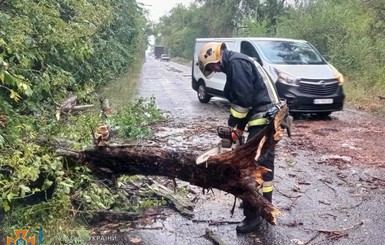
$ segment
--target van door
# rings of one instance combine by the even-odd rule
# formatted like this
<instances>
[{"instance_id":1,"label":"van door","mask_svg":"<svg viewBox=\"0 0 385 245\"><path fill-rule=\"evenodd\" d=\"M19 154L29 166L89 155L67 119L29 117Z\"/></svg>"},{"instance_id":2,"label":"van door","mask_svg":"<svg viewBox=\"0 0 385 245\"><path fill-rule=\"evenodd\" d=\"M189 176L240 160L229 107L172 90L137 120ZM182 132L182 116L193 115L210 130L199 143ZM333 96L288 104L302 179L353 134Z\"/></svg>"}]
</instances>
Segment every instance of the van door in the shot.
<instances>
[{"instance_id":1,"label":"van door","mask_svg":"<svg viewBox=\"0 0 385 245\"><path fill-rule=\"evenodd\" d=\"M247 55L255 60L263 67L263 64L261 59L258 53L251 42L247 41L242 41L240 45L240 52Z\"/></svg>"}]
</instances>

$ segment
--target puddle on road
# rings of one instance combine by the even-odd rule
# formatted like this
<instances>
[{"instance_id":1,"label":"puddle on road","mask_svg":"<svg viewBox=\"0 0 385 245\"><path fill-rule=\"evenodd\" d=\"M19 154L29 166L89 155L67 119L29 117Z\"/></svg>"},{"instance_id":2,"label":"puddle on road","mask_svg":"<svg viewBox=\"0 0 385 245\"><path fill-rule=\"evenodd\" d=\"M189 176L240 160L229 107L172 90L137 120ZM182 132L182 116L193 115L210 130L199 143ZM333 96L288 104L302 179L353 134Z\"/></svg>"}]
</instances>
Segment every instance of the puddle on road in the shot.
<instances>
[{"instance_id":1,"label":"puddle on road","mask_svg":"<svg viewBox=\"0 0 385 245\"><path fill-rule=\"evenodd\" d=\"M132 100L136 92L139 80L139 75L133 76L129 71L123 75L115 80L109 83L108 86L103 87L99 92L100 95L108 99L112 108L115 109L128 105Z\"/></svg>"}]
</instances>

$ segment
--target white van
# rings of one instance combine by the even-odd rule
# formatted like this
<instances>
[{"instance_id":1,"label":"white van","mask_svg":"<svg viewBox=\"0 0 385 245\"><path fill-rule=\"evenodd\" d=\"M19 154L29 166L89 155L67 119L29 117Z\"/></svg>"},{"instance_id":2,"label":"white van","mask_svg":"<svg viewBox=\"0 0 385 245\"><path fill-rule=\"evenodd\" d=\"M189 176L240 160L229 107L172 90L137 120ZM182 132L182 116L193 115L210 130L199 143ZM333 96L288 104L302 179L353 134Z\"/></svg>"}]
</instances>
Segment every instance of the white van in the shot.
<instances>
[{"instance_id":1,"label":"white van","mask_svg":"<svg viewBox=\"0 0 385 245\"><path fill-rule=\"evenodd\" d=\"M199 101L203 103L208 103L213 96L224 97L223 91L227 76L223 73L216 73L209 79L205 78L198 66L198 55L203 45L208 42L225 42L228 49L243 53L253 58L263 67L266 72L275 83L279 96L287 101L291 113L314 113L322 117L330 115L331 112L342 110L345 97L342 86L344 80L342 75L330 64L321 55L309 42L302 40L275 38L198 38L195 43L192 70L192 87L197 93Z\"/></svg>"}]
</instances>

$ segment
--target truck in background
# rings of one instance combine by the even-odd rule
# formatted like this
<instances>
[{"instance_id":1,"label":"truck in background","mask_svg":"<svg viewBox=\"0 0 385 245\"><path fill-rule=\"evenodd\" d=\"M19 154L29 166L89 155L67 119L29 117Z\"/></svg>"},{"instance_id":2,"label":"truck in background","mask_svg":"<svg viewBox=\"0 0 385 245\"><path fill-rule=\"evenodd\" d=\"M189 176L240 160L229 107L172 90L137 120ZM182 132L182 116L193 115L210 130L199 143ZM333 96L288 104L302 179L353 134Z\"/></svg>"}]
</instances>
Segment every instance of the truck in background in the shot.
<instances>
[{"instance_id":1,"label":"truck in background","mask_svg":"<svg viewBox=\"0 0 385 245\"><path fill-rule=\"evenodd\" d=\"M160 59L161 55L165 53L165 47L161 45L155 45L154 48L154 56L156 59Z\"/></svg>"}]
</instances>

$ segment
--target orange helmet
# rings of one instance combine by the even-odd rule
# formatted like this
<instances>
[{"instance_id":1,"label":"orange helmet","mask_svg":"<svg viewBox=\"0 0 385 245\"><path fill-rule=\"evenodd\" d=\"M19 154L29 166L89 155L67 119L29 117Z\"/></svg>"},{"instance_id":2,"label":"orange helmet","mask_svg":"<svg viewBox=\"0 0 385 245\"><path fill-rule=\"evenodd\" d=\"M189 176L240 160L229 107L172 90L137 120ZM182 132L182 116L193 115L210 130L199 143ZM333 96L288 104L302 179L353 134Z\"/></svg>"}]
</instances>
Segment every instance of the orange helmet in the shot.
<instances>
[{"instance_id":1,"label":"orange helmet","mask_svg":"<svg viewBox=\"0 0 385 245\"><path fill-rule=\"evenodd\" d=\"M198 57L198 64L200 69L206 78L207 77L211 75L212 71L207 71L206 69L206 65L212 63L218 63L221 59L221 55L220 51L225 49L227 48L225 43L217 42L209 42L204 45L201 49L200 53Z\"/></svg>"}]
</instances>

